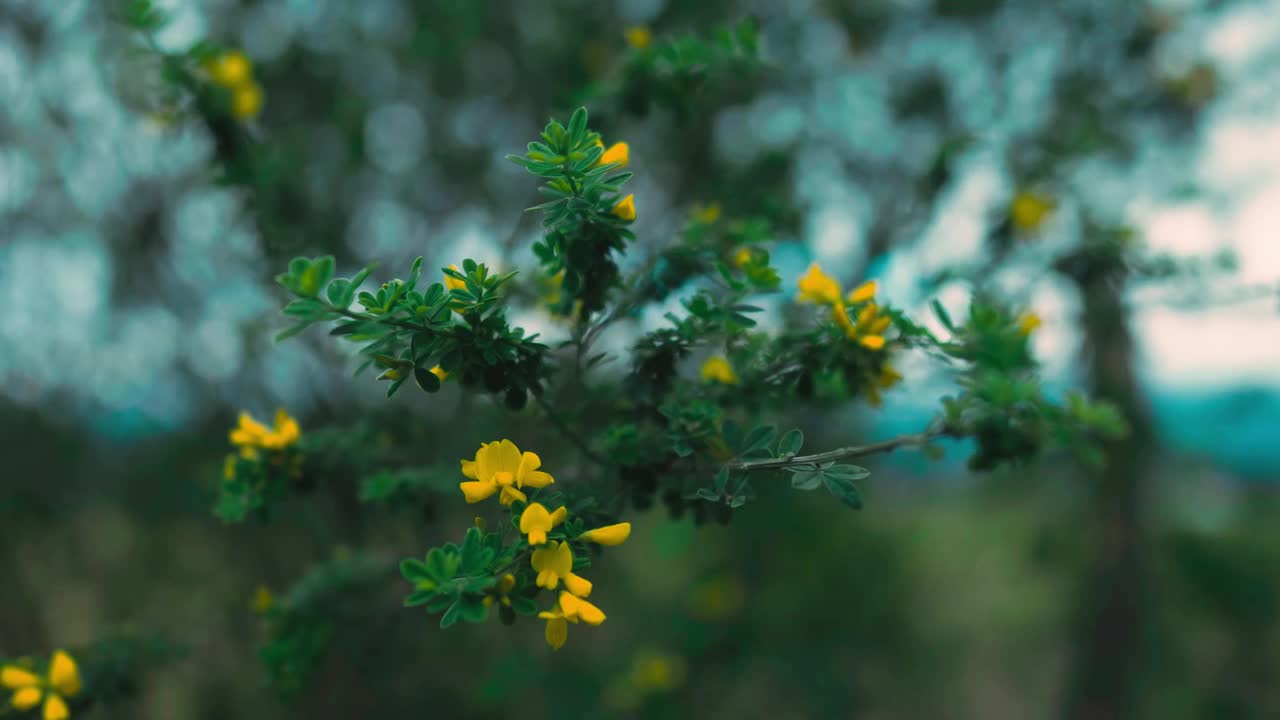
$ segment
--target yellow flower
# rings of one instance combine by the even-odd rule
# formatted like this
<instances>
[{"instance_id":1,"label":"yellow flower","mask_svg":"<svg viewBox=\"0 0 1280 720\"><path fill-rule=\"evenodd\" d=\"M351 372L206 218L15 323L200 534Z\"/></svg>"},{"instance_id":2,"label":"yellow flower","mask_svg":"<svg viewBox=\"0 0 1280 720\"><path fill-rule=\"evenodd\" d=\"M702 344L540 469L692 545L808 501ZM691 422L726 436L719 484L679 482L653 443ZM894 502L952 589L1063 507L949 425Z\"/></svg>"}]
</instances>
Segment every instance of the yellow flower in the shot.
<instances>
[{"instance_id":1,"label":"yellow flower","mask_svg":"<svg viewBox=\"0 0 1280 720\"><path fill-rule=\"evenodd\" d=\"M805 275L798 280L799 293L797 297L797 302L825 305L833 305L839 303L841 291L838 282L832 277L824 273L818 263L812 263Z\"/></svg>"},{"instance_id":2,"label":"yellow flower","mask_svg":"<svg viewBox=\"0 0 1280 720\"><path fill-rule=\"evenodd\" d=\"M638 655L633 664L630 675L631 684L638 689L649 691L668 691L677 688L683 684L687 667L683 658L676 656L645 653Z\"/></svg>"},{"instance_id":3,"label":"yellow flower","mask_svg":"<svg viewBox=\"0 0 1280 720\"><path fill-rule=\"evenodd\" d=\"M739 382L738 377L727 359L721 356L711 356L702 365L700 373L703 380L707 382L714 382L731 385Z\"/></svg>"},{"instance_id":4,"label":"yellow flower","mask_svg":"<svg viewBox=\"0 0 1280 720\"><path fill-rule=\"evenodd\" d=\"M881 350L885 345L885 339L883 335L891 323L891 318L887 315L880 314L878 306L873 302L867 304L859 313L857 320L852 327L846 326L846 336L871 350Z\"/></svg>"},{"instance_id":5,"label":"yellow flower","mask_svg":"<svg viewBox=\"0 0 1280 720\"><path fill-rule=\"evenodd\" d=\"M1035 312L1027 312L1021 316L1018 322L1018 326L1019 330L1024 336L1028 336L1042 325L1042 320Z\"/></svg>"},{"instance_id":6,"label":"yellow flower","mask_svg":"<svg viewBox=\"0 0 1280 720\"><path fill-rule=\"evenodd\" d=\"M205 68L213 82L225 88L233 89L252 81L252 64L242 51L232 50L221 54L206 63Z\"/></svg>"},{"instance_id":7,"label":"yellow flower","mask_svg":"<svg viewBox=\"0 0 1280 720\"><path fill-rule=\"evenodd\" d=\"M567 542L553 541L533 551L530 564L537 573L536 585L553 591L562 581L570 593L579 597L588 597L592 589L592 583L572 573L573 563L572 550Z\"/></svg>"},{"instance_id":8,"label":"yellow flower","mask_svg":"<svg viewBox=\"0 0 1280 720\"><path fill-rule=\"evenodd\" d=\"M1016 194L1010 206L1009 213L1012 224L1019 231L1025 233L1033 233L1039 229L1050 214L1055 210L1054 200L1044 195L1028 191L1023 191Z\"/></svg>"},{"instance_id":9,"label":"yellow flower","mask_svg":"<svg viewBox=\"0 0 1280 720\"><path fill-rule=\"evenodd\" d=\"M870 280L851 290L847 297L848 302L855 304L871 300L873 299L878 289L878 283L874 280Z\"/></svg>"},{"instance_id":10,"label":"yellow flower","mask_svg":"<svg viewBox=\"0 0 1280 720\"><path fill-rule=\"evenodd\" d=\"M15 710L24 711L33 708L43 700L42 720L66 720L69 716L69 710L64 698L73 697L80 692L81 686L79 671L74 659L61 649L52 654L46 677L42 678L28 670L12 665L0 666L0 686L14 691L10 701Z\"/></svg>"},{"instance_id":11,"label":"yellow flower","mask_svg":"<svg viewBox=\"0 0 1280 720\"><path fill-rule=\"evenodd\" d=\"M627 221L634 221L636 217L636 211L633 194L629 194L614 206L612 211L615 216Z\"/></svg>"},{"instance_id":12,"label":"yellow flower","mask_svg":"<svg viewBox=\"0 0 1280 720\"><path fill-rule=\"evenodd\" d=\"M539 618L547 620L545 636L547 643L556 651L567 641L568 623L583 622L590 625L599 625L606 619L605 614L591 603L567 592L561 592L557 606L549 611L539 612Z\"/></svg>"},{"instance_id":13,"label":"yellow flower","mask_svg":"<svg viewBox=\"0 0 1280 720\"><path fill-rule=\"evenodd\" d=\"M529 545L541 545L547 542L547 534L551 529L565 520L567 516L567 509L563 506L552 512L548 512L544 505L535 502L529 505L521 515L519 523L520 531L528 536Z\"/></svg>"},{"instance_id":14,"label":"yellow flower","mask_svg":"<svg viewBox=\"0 0 1280 720\"><path fill-rule=\"evenodd\" d=\"M438 365L430 369L429 372L436 376L441 382L445 381L450 373L442 370L442 368Z\"/></svg>"},{"instance_id":15,"label":"yellow flower","mask_svg":"<svg viewBox=\"0 0 1280 720\"><path fill-rule=\"evenodd\" d=\"M600 157L597 161L596 166L617 163L620 168L625 168L629 163L629 145L625 142L618 142L609 147Z\"/></svg>"},{"instance_id":16,"label":"yellow flower","mask_svg":"<svg viewBox=\"0 0 1280 720\"><path fill-rule=\"evenodd\" d=\"M645 49L649 47L652 41L652 31L646 26L641 25L627 28L624 34L627 44L634 49Z\"/></svg>"},{"instance_id":17,"label":"yellow flower","mask_svg":"<svg viewBox=\"0 0 1280 720\"><path fill-rule=\"evenodd\" d=\"M879 377L867 385L865 392L869 403L878 408L882 402L881 390L887 390L897 385L904 377L888 363L883 363Z\"/></svg>"},{"instance_id":18,"label":"yellow flower","mask_svg":"<svg viewBox=\"0 0 1280 720\"><path fill-rule=\"evenodd\" d=\"M443 281L446 290L466 290L466 282L463 280L455 278L445 273ZM461 271L456 264L450 264L449 267L452 271L461 272Z\"/></svg>"},{"instance_id":19,"label":"yellow flower","mask_svg":"<svg viewBox=\"0 0 1280 720\"><path fill-rule=\"evenodd\" d=\"M607 546L615 546L623 544L629 537L631 530L631 523L619 523L591 530L582 534L579 539Z\"/></svg>"},{"instance_id":20,"label":"yellow flower","mask_svg":"<svg viewBox=\"0 0 1280 720\"><path fill-rule=\"evenodd\" d=\"M249 83L233 88L231 101L231 111L234 117L241 120L246 120L254 118L259 114L264 103L264 94L261 87L255 83Z\"/></svg>"},{"instance_id":21,"label":"yellow flower","mask_svg":"<svg viewBox=\"0 0 1280 720\"><path fill-rule=\"evenodd\" d=\"M735 266L739 267L743 267L751 263L755 255L750 247L741 247L735 252L734 259Z\"/></svg>"},{"instance_id":22,"label":"yellow flower","mask_svg":"<svg viewBox=\"0 0 1280 720\"><path fill-rule=\"evenodd\" d=\"M260 585L256 589L250 605L253 612L260 615L269 612L275 605L275 597L269 588L264 585Z\"/></svg>"},{"instance_id":23,"label":"yellow flower","mask_svg":"<svg viewBox=\"0 0 1280 720\"><path fill-rule=\"evenodd\" d=\"M710 224L714 223L719 219L722 210L720 204L715 202L695 208L693 216L696 221L703 224Z\"/></svg>"},{"instance_id":24,"label":"yellow flower","mask_svg":"<svg viewBox=\"0 0 1280 720\"><path fill-rule=\"evenodd\" d=\"M516 500L527 500L520 487L541 488L554 482L552 476L538 469L541 464L540 458L533 452L521 453L511 440L503 440L482 444L473 461L461 460L462 474L473 480L460 483L460 487L468 503L480 502L496 493L500 493L499 502L504 505L509 505Z\"/></svg>"},{"instance_id":25,"label":"yellow flower","mask_svg":"<svg viewBox=\"0 0 1280 720\"><path fill-rule=\"evenodd\" d=\"M237 427L229 433L230 442L240 448L242 457L255 458L259 449L274 450L283 450L295 443L300 437L300 429L298 423L283 409L279 409L275 415L273 427L269 429L246 412L240 414Z\"/></svg>"}]
</instances>

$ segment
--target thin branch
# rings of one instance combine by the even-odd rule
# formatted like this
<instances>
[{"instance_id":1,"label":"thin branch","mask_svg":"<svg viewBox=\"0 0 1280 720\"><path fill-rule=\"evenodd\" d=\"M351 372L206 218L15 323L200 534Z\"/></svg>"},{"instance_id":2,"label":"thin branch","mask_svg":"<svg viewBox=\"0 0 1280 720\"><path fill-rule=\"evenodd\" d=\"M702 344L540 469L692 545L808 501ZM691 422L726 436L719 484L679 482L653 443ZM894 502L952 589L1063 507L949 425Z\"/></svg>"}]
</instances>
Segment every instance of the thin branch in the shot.
<instances>
[{"instance_id":1,"label":"thin branch","mask_svg":"<svg viewBox=\"0 0 1280 720\"><path fill-rule=\"evenodd\" d=\"M816 466L822 463L850 458L890 452L900 448L922 446L939 437L946 436L955 436L955 433L945 428L938 428L919 433L908 434L871 444L859 446L851 446L810 455L733 462L728 464L730 471L744 471L749 472L781 469L786 467L809 466Z\"/></svg>"},{"instance_id":2,"label":"thin branch","mask_svg":"<svg viewBox=\"0 0 1280 720\"><path fill-rule=\"evenodd\" d=\"M560 433L592 461L604 467L609 467L613 464L606 458L593 451L572 429L564 419L543 397L535 395L536 401L547 417Z\"/></svg>"}]
</instances>

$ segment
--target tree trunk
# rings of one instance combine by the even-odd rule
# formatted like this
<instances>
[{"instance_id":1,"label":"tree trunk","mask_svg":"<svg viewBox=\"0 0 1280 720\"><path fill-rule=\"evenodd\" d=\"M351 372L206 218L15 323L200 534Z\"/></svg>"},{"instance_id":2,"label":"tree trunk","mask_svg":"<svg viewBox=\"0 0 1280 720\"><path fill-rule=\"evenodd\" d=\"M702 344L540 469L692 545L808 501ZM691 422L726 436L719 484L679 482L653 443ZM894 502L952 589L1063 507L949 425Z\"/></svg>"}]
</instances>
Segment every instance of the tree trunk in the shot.
<instances>
[{"instance_id":1,"label":"tree trunk","mask_svg":"<svg viewBox=\"0 0 1280 720\"><path fill-rule=\"evenodd\" d=\"M1133 339L1123 298L1124 278L1120 257L1095 250L1076 257L1067 272L1079 288L1083 302L1084 359L1093 391L1099 399L1115 403L1130 424L1130 435L1106 446L1106 468L1092 477L1089 519L1084 529L1090 563L1083 579L1064 716L1068 720L1105 720L1136 717L1140 682L1145 656L1147 584L1143 523L1143 493L1150 463L1151 421L1135 379L1133 367Z\"/></svg>"}]
</instances>

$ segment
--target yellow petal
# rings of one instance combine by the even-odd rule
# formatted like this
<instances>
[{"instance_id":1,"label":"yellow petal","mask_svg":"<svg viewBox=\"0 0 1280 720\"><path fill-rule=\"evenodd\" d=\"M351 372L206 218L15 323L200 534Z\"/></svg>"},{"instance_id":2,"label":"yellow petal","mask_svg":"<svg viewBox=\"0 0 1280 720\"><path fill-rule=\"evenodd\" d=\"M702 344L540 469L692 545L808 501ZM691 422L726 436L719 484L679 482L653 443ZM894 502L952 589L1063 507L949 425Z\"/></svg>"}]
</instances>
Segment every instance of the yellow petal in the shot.
<instances>
[{"instance_id":1,"label":"yellow petal","mask_svg":"<svg viewBox=\"0 0 1280 720\"><path fill-rule=\"evenodd\" d=\"M223 53L207 64L206 68L212 81L217 84L229 88L239 86L250 80L252 72L250 60L242 52L233 50Z\"/></svg>"},{"instance_id":2,"label":"yellow petal","mask_svg":"<svg viewBox=\"0 0 1280 720\"><path fill-rule=\"evenodd\" d=\"M539 503L531 503L522 513L519 520L519 530L528 535L528 541L530 545L541 545L547 541L547 533L552 527L552 519L545 507Z\"/></svg>"},{"instance_id":3,"label":"yellow petal","mask_svg":"<svg viewBox=\"0 0 1280 720\"><path fill-rule=\"evenodd\" d=\"M612 213L623 220L630 221L635 220L637 215L634 200L634 194L630 194L625 197L613 207Z\"/></svg>"},{"instance_id":4,"label":"yellow petal","mask_svg":"<svg viewBox=\"0 0 1280 720\"><path fill-rule=\"evenodd\" d=\"M591 625L599 625L606 619L605 614L597 607L585 600L562 591L559 598L561 608L567 619L578 620Z\"/></svg>"},{"instance_id":5,"label":"yellow petal","mask_svg":"<svg viewBox=\"0 0 1280 720\"><path fill-rule=\"evenodd\" d=\"M858 342L863 346L872 350L881 350L885 345L885 338L880 335L870 335L859 338Z\"/></svg>"},{"instance_id":6,"label":"yellow petal","mask_svg":"<svg viewBox=\"0 0 1280 720\"><path fill-rule=\"evenodd\" d=\"M523 487L530 476L537 471L541 464L539 456L533 452L525 451L520 457L515 475L515 479L517 487Z\"/></svg>"},{"instance_id":7,"label":"yellow petal","mask_svg":"<svg viewBox=\"0 0 1280 720\"><path fill-rule=\"evenodd\" d=\"M477 479L477 472L476 468L477 464L474 460L461 459L460 461L462 474L466 477L472 479Z\"/></svg>"},{"instance_id":8,"label":"yellow petal","mask_svg":"<svg viewBox=\"0 0 1280 720\"><path fill-rule=\"evenodd\" d=\"M67 720L69 717L69 710L62 698L55 694L50 694L46 700L43 709L43 720Z\"/></svg>"},{"instance_id":9,"label":"yellow petal","mask_svg":"<svg viewBox=\"0 0 1280 720\"><path fill-rule=\"evenodd\" d=\"M441 382L445 381L448 377L449 373L445 371L438 365L433 367L429 371L438 378Z\"/></svg>"},{"instance_id":10,"label":"yellow petal","mask_svg":"<svg viewBox=\"0 0 1280 720\"><path fill-rule=\"evenodd\" d=\"M234 117L243 120L251 119L259 114L264 103L264 94L262 88L255 83L247 83L237 87L232 91L231 110Z\"/></svg>"},{"instance_id":11,"label":"yellow petal","mask_svg":"<svg viewBox=\"0 0 1280 720\"><path fill-rule=\"evenodd\" d=\"M553 617L548 619L545 631L545 638L547 643L555 650L560 649L565 643L567 639L568 627L567 621L562 617Z\"/></svg>"},{"instance_id":12,"label":"yellow petal","mask_svg":"<svg viewBox=\"0 0 1280 720\"><path fill-rule=\"evenodd\" d=\"M832 306L832 317L835 322L848 333L853 331L854 327L847 310L843 303L838 302Z\"/></svg>"},{"instance_id":13,"label":"yellow petal","mask_svg":"<svg viewBox=\"0 0 1280 720\"><path fill-rule=\"evenodd\" d=\"M522 456L516 445L509 440L504 439L499 442L491 443L481 449L477 456L477 472L480 480L490 480L498 473L502 472L509 473L513 479L519 471Z\"/></svg>"},{"instance_id":14,"label":"yellow petal","mask_svg":"<svg viewBox=\"0 0 1280 720\"><path fill-rule=\"evenodd\" d=\"M501 492L499 496L500 505L509 506L516 501L527 501L526 494L510 485L501 486Z\"/></svg>"},{"instance_id":15,"label":"yellow petal","mask_svg":"<svg viewBox=\"0 0 1280 720\"><path fill-rule=\"evenodd\" d=\"M629 147L627 143L623 142L618 142L608 148L601 156L597 162L597 165L604 165L614 163L618 163L620 168L626 167L629 162Z\"/></svg>"},{"instance_id":16,"label":"yellow petal","mask_svg":"<svg viewBox=\"0 0 1280 720\"><path fill-rule=\"evenodd\" d=\"M623 544L629 537L631 530L631 525L628 521L591 530L583 534L580 539L607 546L615 546Z\"/></svg>"},{"instance_id":17,"label":"yellow petal","mask_svg":"<svg viewBox=\"0 0 1280 720\"><path fill-rule=\"evenodd\" d=\"M863 283L850 292L847 299L851 303L858 303L870 300L874 297L878 289L878 284L874 279Z\"/></svg>"},{"instance_id":18,"label":"yellow petal","mask_svg":"<svg viewBox=\"0 0 1280 720\"><path fill-rule=\"evenodd\" d=\"M515 576L511 573L506 573L500 580L497 587L499 592L503 594L509 593L514 588L516 581Z\"/></svg>"},{"instance_id":19,"label":"yellow petal","mask_svg":"<svg viewBox=\"0 0 1280 720\"><path fill-rule=\"evenodd\" d=\"M19 710L26 710L36 706L42 698L44 693L42 689L38 687L24 687L15 691L11 699L11 703L13 707Z\"/></svg>"},{"instance_id":20,"label":"yellow petal","mask_svg":"<svg viewBox=\"0 0 1280 720\"><path fill-rule=\"evenodd\" d=\"M560 578L552 571L548 569L540 571L536 578L535 583L538 587L542 587L553 591L557 586Z\"/></svg>"},{"instance_id":21,"label":"yellow petal","mask_svg":"<svg viewBox=\"0 0 1280 720\"><path fill-rule=\"evenodd\" d=\"M652 33L648 26L634 26L626 29L624 34L627 44L632 48L641 50L649 47L652 41Z\"/></svg>"},{"instance_id":22,"label":"yellow petal","mask_svg":"<svg viewBox=\"0 0 1280 720\"><path fill-rule=\"evenodd\" d=\"M869 304L860 311L857 317L856 325L860 328L866 328L872 323L876 321L878 314L878 307L874 304Z\"/></svg>"},{"instance_id":23,"label":"yellow petal","mask_svg":"<svg viewBox=\"0 0 1280 720\"><path fill-rule=\"evenodd\" d=\"M834 304L839 302L840 290L838 282L830 276L825 274L818 263L812 263L805 274L798 280L799 293L797 297L797 301L818 304Z\"/></svg>"},{"instance_id":24,"label":"yellow petal","mask_svg":"<svg viewBox=\"0 0 1280 720\"><path fill-rule=\"evenodd\" d=\"M58 650L52 655L49 671L49 682L51 687L60 694L67 696L74 696L80 691L81 683L78 668L71 656L62 650Z\"/></svg>"},{"instance_id":25,"label":"yellow petal","mask_svg":"<svg viewBox=\"0 0 1280 720\"><path fill-rule=\"evenodd\" d=\"M704 381L725 384L737 384L739 380L736 373L727 359L720 356L711 356L701 366L700 375Z\"/></svg>"},{"instance_id":26,"label":"yellow petal","mask_svg":"<svg viewBox=\"0 0 1280 720\"><path fill-rule=\"evenodd\" d=\"M10 665L0 666L0 686L10 689L15 689L38 685L40 684L40 678L35 674L17 666Z\"/></svg>"},{"instance_id":27,"label":"yellow petal","mask_svg":"<svg viewBox=\"0 0 1280 720\"><path fill-rule=\"evenodd\" d=\"M458 484L461 490L467 503L478 503L490 497L497 492L497 485L491 482L475 481L468 481Z\"/></svg>"},{"instance_id":28,"label":"yellow petal","mask_svg":"<svg viewBox=\"0 0 1280 720\"><path fill-rule=\"evenodd\" d=\"M591 582L571 572L563 577L563 581L567 590L574 595L581 598L589 596L592 590L593 586Z\"/></svg>"},{"instance_id":29,"label":"yellow petal","mask_svg":"<svg viewBox=\"0 0 1280 720\"><path fill-rule=\"evenodd\" d=\"M567 516L567 509L565 506L561 506L551 513L550 518L553 526L563 523Z\"/></svg>"},{"instance_id":30,"label":"yellow petal","mask_svg":"<svg viewBox=\"0 0 1280 720\"><path fill-rule=\"evenodd\" d=\"M869 334L883 334L885 330L887 330L891 323L891 318L886 315L882 315L868 325L868 327L864 331Z\"/></svg>"}]
</instances>

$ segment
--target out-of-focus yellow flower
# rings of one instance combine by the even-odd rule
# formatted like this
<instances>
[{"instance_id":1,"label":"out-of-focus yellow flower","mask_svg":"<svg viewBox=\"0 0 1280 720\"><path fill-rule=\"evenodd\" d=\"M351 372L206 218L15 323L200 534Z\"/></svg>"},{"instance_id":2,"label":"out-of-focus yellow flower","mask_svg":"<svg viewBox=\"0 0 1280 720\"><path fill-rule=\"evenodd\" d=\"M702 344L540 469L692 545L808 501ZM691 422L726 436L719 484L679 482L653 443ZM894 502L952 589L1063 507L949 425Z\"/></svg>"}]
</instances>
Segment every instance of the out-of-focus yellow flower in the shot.
<instances>
[{"instance_id":1,"label":"out-of-focus yellow flower","mask_svg":"<svg viewBox=\"0 0 1280 720\"><path fill-rule=\"evenodd\" d=\"M445 371L438 365L436 365L429 370L429 372L436 376L441 382L445 381L448 377L449 373Z\"/></svg>"},{"instance_id":2,"label":"out-of-focus yellow flower","mask_svg":"<svg viewBox=\"0 0 1280 720\"><path fill-rule=\"evenodd\" d=\"M223 477L227 480L234 480L236 473L236 464L237 462L235 454L226 456L223 466Z\"/></svg>"},{"instance_id":3,"label":"out-of-focus yellow flower","mask_svg":"<svg viewBox=\"0 0 1280 720\"><path fill-rule=\"evenodd\" d=\"M273 427L269 429L246 412L240 414L237 427L229 433L230 442L239 448L243 457L252 458L257 457L258 450L282 451L295 443L300 437L300 428L296 420L289 416L285 409L279 409L275 415Z\"/></svg>"},{"instance_id":4,"label":"out-of-focus yellow flower","mask_svg":"<svg viewBox=\"0 0 1280 720\"><path fill-rule=\"evenodd\" d=\"M848 302L855 304L872 300L878 290L878 283L874 279L863 283L851 290L847 297Z\"/></svg>"},{"instance_id":5,"label":"out-of-focus yellow flower","mask_svg":"<svg viewBox=\"0 0 1280 720\"><path fill-rule=\"evenodd\" d=\"M255 83L249 83L237 87L232 91L231 108L233 116L241 120L247 120L256 117L260 112L264 103L264 94L262 88Z\"/></svg>"},{"instance_id":6,"label":"out-of-focus yellow flower","mask_svg":"<svg viewBox=\"0 0 1280 720\"><path fill-rule=\"evenodd\" d=\"M1040 229L1050 214L1054 211L1055 205L1052 199L1045 195L1030 191L1021 191L1016 194L1010 206L1009 214L1011 223L1017 231L1026 234L1034 233Z\"/></svg>"},{"instance_id":7,"label":"out-of-focus yellow flower","mask_svg":"<svg viewBox=\"0 0 1280 720\"><path fill-rule=\"evenodd\" d=\"M255 590L253 597L250 604L253 612L260 615L265 614L271 610L275 605L275 597L271 590L265 585L259 585Z\"/></svg>"},{"instance_id":8,"label":"out-of-focus yellow flower","mask_svg":"<svg viewBox=\"0 0 1280 720\"><path fill-rule=\"evenodd\" d=\"M711 356L703 364L700 371L702 379L707 382L714 382L729 385L738 384L739 379L729 361L721 356Z\"/></svg>"},{"instance_id":9,"label":"out-of-focus yellow flower","mask_svg":"<svg viewBox=\"0 0 1280 720\"><path fill-rule=\"evenodd\" d=\"M634 221L637 217L633 194L629 194L615 205L612 210L614 215L626 221Z\"/></svg>"},{"instance_id":10,"label":"out-of-focus yellow flower","mask_svg":"<svg viewBox=\"0 0 1280 720\"><path fill-rule=\"evenodd\" d=\"M205 63L205 67L211 80L224 88L233 89L245 84L252 82L252 66L250 61L244 53L238 50L231 50L220 54Z\"/></svg>"},{"instance_id":11,"label":"out-of-focus yellow flower","mask_svg":"<svg viewBox=\"0 0 1280 720\"><path fill-rule=\"evenodd\" d=\"M674 655L645 652L637 655L633 663L629 676L630 682L636 689L646 692L667 692L681 687L684 683L688 666L683 658Z\"/></svg>"},{"instance_id":12,"label":"out-of-focus yellow flower","mask_svg":"<svg viewBox=\"0 0 1280 720\"><path fill-rule=\"evenodd\" d=\"M554 591L562 581L568 591L577 597L588 597L592 589L592 584L587 580L573 573L573 554L568 542L553 541L534 550L531 557L531 565L537 573L536 585Z\"/></svg>"},{"instance_id":13,"label":"out-of-focus yellow flower","mask_svg":"<svg viewBox=\"0 0 1280 720\"><path fill-rule=\"evenodd\" d=\"M692 614L702 620L719 621L730 618L738 612L744 601L744 593L741 583L731 576L715 577L702 584L694 591L690 600Z\"/></svg>"},{"instance_id":14,"label":"out-of-focus yellow flower","mask_svg":"<svg viewBox=\"0 0 1280 720\"><path fill-rule=\"evenodd\" d=\"M696 207L693 213L693 217L696 222L703 224L713 224L720 218L722 210L720 203L713 202L706 205Z\"/></svg>"},{"instance_id":15,"label":"out-of-focus yellow flower","mask_svg":"<svg viewBox=\"0 0 1280 720\"><path fill-rule=\"evenodd\" d=\"M881 391L889 389L897 385L904 377L888 363L884 363L881 368L880 375L867 385L865 391L868 401L872 406L879 407L882 403L882 396Z\"/></svg>"},{"instance_id":16,"label":"out-of-focus yellow flower","mask_svg":"<svg viewBox=\"0 0 1280 720\"><path fill-rule=\"evenodd\" d=\"M529 544L533 546L545 544L547 540L547 533L566 519L568 510L563 506L550 513L541 503L534 502L528 505L520 516L519 525L520 531L527 535Z\"/></svg>"},{"instance_id":17,"label":"out-of-focus yellow flower","mask_svg":"<svg viewBox=\"0 0 1280 720\"><path fill-rule=\"evenodd\" d=\"M798 282L799 292L797 298L797 302L825 305L831 305L839 303L841 293L839 283L832 277L824 273L820 265L815 262L808 269L805 275L800 278Z\"/></svg>"},{"instance_id":18,"label":"out-of-focus yellow flower","mask_svg":"<svg viewBox=\"0 0 1280 720\"><path fill-rule=\"evenodd\" d=\"M646 49L651 45L652 39L652 31L646 26L640 25L630 27L625 30L624 35L626 41L629 46L635 49Z\"/></svg>"},{"instance_id":19,"label":"out-of-focus yellow flower","mask_svg":"<svg viewBox=\"0 0 1280 720\"><path fill-rule=\"evenodd\" d=\"M539 456L531 452L521 453L511 440L503 440L482 444L473 461L461 460L462 474L473 480L459 484L467 503L481 502L496 493L500 493L499 502L504 505L509 505L516 500L524 501L528 497L519 489L525 487L540 488L555 482L551 475L538 469L542 465Z\"/></svg>"},{"instance_id":20,"label":"out-of-focus yellow flower","mask_svg":"<svg viewBox=\"0 0 1280 720\"><path fill-rule=\"evenodd\" d=\"M604 151L596 163L597 166L616 163L619 169L629 166L629 145L625 142L617 142Z\"/></svg>"},{"instance_id":21,"label":"out-of-focus yellow flower","mask_svg":"<svg viewBox=\"0 0 1280 720\"><path fill-rule=\"evenodd\" d=\"M846 329L846 333L849 338L855 340L868 349L879 350L883 348L885 344L884 332L891 325L891 318L887 315L881 314L877 305L871 301L860 311L856 321L851 329Z\"/></svg>"},{"instance_id":22,"label":"out-of-focus yellow flower","mask_svg":"<svg viewBox=\"0 0 1280 720\"><path fill-rule=\"evenodd\" d=\"M617 546L623 544L629 537L631 530L631 523L619 523L591 530L582 534L579 539L607 546Z\"/></svg>"},{"instance_id":23,"label":"out-of-focus yellow flower","mask_svg":"<svg viewBox=\"0 0 1280 720\"><path fill-rule=\"evenodd\" d=\"M1035 312L1027 312L1020 317L1018 321L1018 326L1019 330L1024 336L1028 336L1042 326L1042 320Z\"/></svg>"},{"instance_id":24,"label":"out-of-focus yellow flower","mask_svg":"<svg viewBox=\"0 0 1280 720\"><path fill-rule=\"evenodd\" d=\"M21 711L30 710L43 702L42 713L43 720L67 720L70 714L65 699L76 696L82 688L78 667L73 658L61 649L53 653L45 678L17 665L0 665L0 686L13 691L10 703L14 709Z\"/></svg>"},{"instance_id":25,"label":"out-of-focus yellow flower","mask_svg":"<svg viewBox=\"0 0 1280 720\"><path fill-rule=\"evenodd\" d=\"M741 247L735 252L733 260L735 266L741 268L749 264L754 260L755 254L751 248L747 247Z\"/></svg>"}]
</instances>

